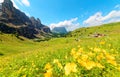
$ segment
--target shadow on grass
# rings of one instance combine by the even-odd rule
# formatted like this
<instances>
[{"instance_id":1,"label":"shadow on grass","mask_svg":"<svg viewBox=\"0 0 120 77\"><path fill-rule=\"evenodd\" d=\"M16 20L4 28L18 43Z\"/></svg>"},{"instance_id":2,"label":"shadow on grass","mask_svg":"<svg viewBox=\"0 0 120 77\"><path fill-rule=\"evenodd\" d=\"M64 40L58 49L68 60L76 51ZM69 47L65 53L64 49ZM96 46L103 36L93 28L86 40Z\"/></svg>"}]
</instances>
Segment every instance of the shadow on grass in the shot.
<instances>
[{"instance_id":1,"label":"shadow on grass","mask_svg":"<svg viewBox=\"0 0 120 77\"><path fill-rule=\"evenodd\" d=\"M0 56L3 56L4 55L1 51L0 54Z\"/></svg>"}]
</instances>

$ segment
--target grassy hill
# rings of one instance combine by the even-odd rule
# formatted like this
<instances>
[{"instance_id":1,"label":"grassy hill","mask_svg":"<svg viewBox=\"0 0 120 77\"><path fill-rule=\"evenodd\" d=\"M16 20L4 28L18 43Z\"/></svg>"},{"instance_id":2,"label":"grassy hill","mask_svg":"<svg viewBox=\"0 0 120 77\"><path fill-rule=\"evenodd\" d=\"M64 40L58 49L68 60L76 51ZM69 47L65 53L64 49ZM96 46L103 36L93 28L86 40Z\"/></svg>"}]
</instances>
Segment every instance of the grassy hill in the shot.
<instances>
[{"instance_id":1,"label":"grassy hill","mask_svg":"<svg viewBox=\"0 0 120 77\"><path fill-rule=\"evenodd\" d=\"M21 37L22 39L23 40L19 39L13 35L9 34L0 34L0 77L120 77L120 27L120 23L110 23L112 24L107 24L99 26L86 28L81 28L74 31L68 34L67 37L57 38L52 38L51 40L47 41L38 42L34 42L31 40ZM96 37L93 36L97 34L103 34L106 36Z\"/></svg>"},{"instance_id":2,"label":"grassy hill","mask_svg":"<svg viewBox=\"0 0 120 77\"><path fill-rule=\"evenodd\" d=\"M120 30L120 22L117 23L115 23L105 24L100 26L96 26L84 28L81 28L69 33L67 36L70 37L79 37L77 38L82 37L90 37L90 35L97 34L97 33L101 34L105 34L107 36L115 36L119 34L120 32L119 28Z\"/></svg>"}]
</instances>

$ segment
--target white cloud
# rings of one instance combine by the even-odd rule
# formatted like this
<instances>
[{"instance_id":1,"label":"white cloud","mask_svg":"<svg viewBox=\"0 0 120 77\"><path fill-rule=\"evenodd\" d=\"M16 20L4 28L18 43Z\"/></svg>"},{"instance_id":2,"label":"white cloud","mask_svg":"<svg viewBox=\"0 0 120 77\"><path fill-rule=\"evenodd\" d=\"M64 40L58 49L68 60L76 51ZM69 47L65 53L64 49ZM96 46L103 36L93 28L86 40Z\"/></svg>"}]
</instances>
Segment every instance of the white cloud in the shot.
<instances>
[{"instance_id":1,"label":"white cloud","mask_svg":"<svg viewBox=\"0 0 120 77\"><path fill-rule=\"evenodd\" d=\"M24 4L26 6L30 6L30 2L27 0L23 0L21 1L23 5Z\"/></svg>"},{"instance_id":2,"label":"white cloud","mask_svg":"<svg viewBox=\"0 0 120 77\"><path fill-rule=\"evenodd\" d=\"M0 0L0 4L1 3L5 0Z\"/></svg>"},{"instance_id":3,"label":"white cloud","mask_svg":"<svg viewBox=\"0 0 120 77\"><path fill-rule=\"evenodd\" d=\"M97 25L102 24L102 20L103 16L102 18L102 13L98 12L92 16L90 16L87 20L83 21L83 24L87 25L91 25L89 26L93 25Z\"/></svg>"},{"instance_id":4,"label":"white cloud","mask_svg":"<svg viewBox=\"0 0 120 77\"><path fill-rule=\"evenodd\" d=\"M120 9L120 4L119 4L114 7Z\"/></svg>"},{"instance_id":5,"label":"white cloud","mask_svg":"<svg viewBox=\"0 0 120 77\"><path fill-rule=\"evenodd\" d=\"M68 30L66 31L71 31L76 29L80 27L80 24L76 22L78 19L79 18L72 18L72 19L59 22L60 23L53 23L49 25L50 29L53 29L55 27L64 27Z\"/></svg>"},{"instance_id":6,"label":"white cloud","mask_svg":"<svg viewBox=\"0 0 120 77\"><path fill-rule=\"evenodd\" d=\"M112 11L105 16L103 16L101 12L98 12L92 16L91 16L87 19L84 21L83 22L84 25L90 26L94 26L103 24L107 23L116 22L120 21L120 10L114 10Z\"/></svg>"},{"instance_id":7,"label":"white cloud","mask_svg":"<svg viewBox=\"0 0 120 77\"><path fill-rule=\"evenodd\" d=\"M22 7L23 5L29 7L30 5L30 4L29 0L10 0L13 2L13 6L18 9L19 9L19 8L16 3L20 4ZM0 0L0 4L1 3L5 0Z\"/></svg>"},{"instance_id":8,"label":"white cloud","mask_svg":"<svg viewBox=\"0 0 120 77\"><path fill-rule=\"evenodd\" d=\"M23 5L21 1L22 0L15 0L16 2L22 6L23 6Z\"/></svg>"},{"instance_id":9,"label":"white cloud","mask_svg":"<svg viewBox=\"0 0 120 77\"><path fill-rule=\"evenodd\" d=\"M15 1L22 6L24 5L25 6L29 7L30 5L30 4L29 0L13 0L11 1L15 3Z\"/></svg>"}]
</instances>

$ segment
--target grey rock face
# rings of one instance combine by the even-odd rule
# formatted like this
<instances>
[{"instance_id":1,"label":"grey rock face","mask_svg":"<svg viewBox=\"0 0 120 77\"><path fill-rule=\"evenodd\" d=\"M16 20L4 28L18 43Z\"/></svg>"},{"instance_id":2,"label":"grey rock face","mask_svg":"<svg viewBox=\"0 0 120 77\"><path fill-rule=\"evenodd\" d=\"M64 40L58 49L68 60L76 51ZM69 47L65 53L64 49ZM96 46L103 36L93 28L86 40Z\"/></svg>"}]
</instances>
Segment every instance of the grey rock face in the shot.
<instances>
[{"instance_id":1,"label":"grey rock face","mask_svg":"<svg viewBox=\"0 0 120 77\"><path fill-rule=\"evenodd\" d=\"M2 14L2 4L0 2L0 17Z\"/></svg>"},{"instance_id":2,"label":"grey rock face","mask_svg":"<svg viewBox=\"0 0 120 77\"><path fill-rule=\"evenodd\" d=\"M23 36L29 38L35 38L45 34L47 34L51 33L50 29L48 29L50 28L42 24L41 23L40 19L37 18L36 20L34 17L29 18L29 17L25 15L26 14L22 12L14 7L12 2L10 1L12 0L4 0L4 1L0 7L0 13L1 11L0 15L1 13L0 18L0 23L3 23L9 27L14 28L16 30L15 32L21 36ZM1 30L1 27L0 28L1 31L3 28L5 33L5 30L4 27L3 25ZM8 32L10 33L12 32ZM38 34L39 36L37 36ZM9 28L8 29L6 28L8 30ZM6 32L8 33L7 31Z\"/></svg>"},{"instance_id":3,"label":"grey rock face","mask_svg":"<svg viewBox=\"0 0 120 77\"><path fill-rule=\"evenodd\" d=\"M65 27L56 27L52 29L52 32L57 33L67 33L67 29L66 31Z\"/></svg>"}]
</instances>

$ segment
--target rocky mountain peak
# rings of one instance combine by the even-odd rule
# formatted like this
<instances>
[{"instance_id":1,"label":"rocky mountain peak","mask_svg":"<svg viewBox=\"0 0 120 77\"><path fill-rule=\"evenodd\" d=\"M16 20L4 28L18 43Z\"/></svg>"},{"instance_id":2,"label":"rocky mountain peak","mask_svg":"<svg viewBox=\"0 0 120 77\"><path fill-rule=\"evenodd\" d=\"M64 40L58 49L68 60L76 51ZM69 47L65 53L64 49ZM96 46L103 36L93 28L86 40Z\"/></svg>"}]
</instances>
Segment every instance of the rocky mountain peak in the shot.
<instances>
[{"instance_id":1,"label":"rocky mountain peak","mask_svg":"<svg viewBox=\"0 0 120 77\"><path fill-rule=\"evenodd\" d=\"M54 27L52 30L53 33L67 33L67 31L65 27Z\"/></svg>"},{"instance_id":2,"label":"rocky mountain peak","mask_svg":"<svg viewBox=\"0 0 120 77\"><path fill-rule=\"evenodd\" d=\"M2 3L13 4L11 1L12 0L4 0L4 2Z\"/></svg>"},{"instance_id":3,"label":"rocky mountain peak","mask_svg":"<svg viewBox=\"0 0 120 77\"><path fill-rule=\"evenodd\" d=\"M0 17L0 23L4 24L4 27L3 25L1 26L0 24L0 31L9 33L13 33L17 32L17 35L18 33L21 37L22 36L29 38L33 38L40 37L42 36L42 38L45 34L45 36L50 33L51 33L50 29L48 29L50 28L42 24L39 18L35 19L34 17L29 18L27 15L14 7L12 1L10 0L4 0L4 1L1 6L0 13L1 14ZM5 30L10 30L8 29L12 28L11 30L13 31L9 31L9 32ZM8 27L10 28L7 28Z\"/></svg>"},{"instance_id":4,"label":"rocky mountain peak","mask_svg":"<svg viewBox=\"0 0 120 77\"><path fill-rule=\"evenodd\" d=\"M13 9L13 2L12 4L11 0L4 0L3 4L2 2L2 7L8 7L6 8L10 10ZM3 10L5 10L4 8Z\"/></svg>"},{"instance_id":5,"label":"rocky mountain peak","mask_svg":"<svg viewBox=\"0 0 120 77\"><path fill-rule=\"evenodd\" d=\"M13 24L17 26L17 25L26 24L31 24L31 20L30 22L29 17L26 16L25 13L22 12L14 7L13 8L13 4L11 0L4 0L4 2L2 4L2 13L1 18L5 19L2 21L5 21Z\"/></svg>"}]
</instances>

